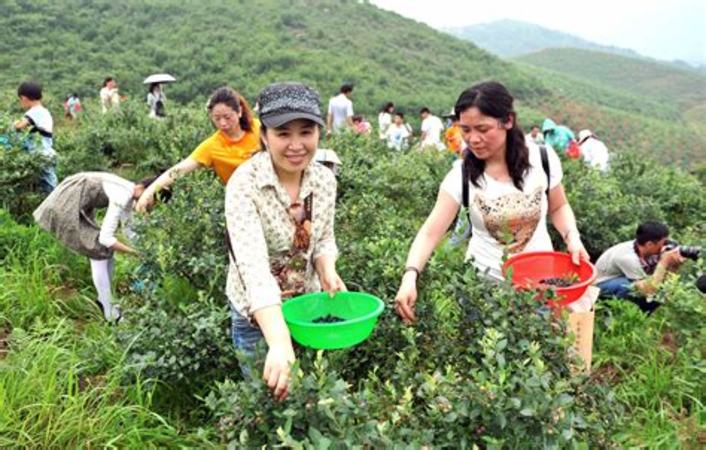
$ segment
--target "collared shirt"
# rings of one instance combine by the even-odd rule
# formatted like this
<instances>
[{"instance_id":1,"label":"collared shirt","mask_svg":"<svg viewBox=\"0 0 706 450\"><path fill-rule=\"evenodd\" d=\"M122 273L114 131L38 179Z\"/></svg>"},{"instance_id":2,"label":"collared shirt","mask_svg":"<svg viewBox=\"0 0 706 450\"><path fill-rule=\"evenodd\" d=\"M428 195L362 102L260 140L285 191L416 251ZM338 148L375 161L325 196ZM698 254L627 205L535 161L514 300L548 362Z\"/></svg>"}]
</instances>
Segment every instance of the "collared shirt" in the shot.
<instances>
[{"instance_id":1,"label":"collared shirt","mask_svg":"<svg viewBox=\"0 0 706 450\"><path fill-rule=\"evenodd\" d=\"M228 231L236 262L230 262L225 293L238 313L251 319L254 312L265 307L282 304L282 292L272 270L287 264L294 242L295 224L288 211L292 204L289 194L279 181L274 170L270 154L266 152L260 152L241 165L228 182L226 189L225 212ZM321 255L337 256L334 232L336 181L333 172L313 160L304 171L299 197L301 204L308 195L313 194L312 220L310 246L303 255L306 262L303 267L287 267L294 275L302 277L304 282L304 291L296 294L321 290L313 262Z\"/></svg>"}]
</instances>

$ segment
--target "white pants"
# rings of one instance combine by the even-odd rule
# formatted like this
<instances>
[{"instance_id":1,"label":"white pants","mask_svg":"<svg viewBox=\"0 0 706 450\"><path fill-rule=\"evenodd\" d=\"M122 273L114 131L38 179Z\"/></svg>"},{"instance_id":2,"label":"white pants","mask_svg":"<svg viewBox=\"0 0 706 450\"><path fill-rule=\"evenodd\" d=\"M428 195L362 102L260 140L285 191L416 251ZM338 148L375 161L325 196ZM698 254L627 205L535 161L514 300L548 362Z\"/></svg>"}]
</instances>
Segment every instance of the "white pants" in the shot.
<instances>
[{"instance_id":1,"label":"white pants","mask_svg":"<svg viewBox=\"0 0 706 450\"><path fill-rule=\"evenodd\" d=\"M90 261L93 282L98 294L98 302L102 305L105 318L108 320L114 320L118 318L120 314L118 309L112 305L112 276L114 268L114 258L113 257L103 260L99 260L89 259Z\"/></svg>"}]
</instances>

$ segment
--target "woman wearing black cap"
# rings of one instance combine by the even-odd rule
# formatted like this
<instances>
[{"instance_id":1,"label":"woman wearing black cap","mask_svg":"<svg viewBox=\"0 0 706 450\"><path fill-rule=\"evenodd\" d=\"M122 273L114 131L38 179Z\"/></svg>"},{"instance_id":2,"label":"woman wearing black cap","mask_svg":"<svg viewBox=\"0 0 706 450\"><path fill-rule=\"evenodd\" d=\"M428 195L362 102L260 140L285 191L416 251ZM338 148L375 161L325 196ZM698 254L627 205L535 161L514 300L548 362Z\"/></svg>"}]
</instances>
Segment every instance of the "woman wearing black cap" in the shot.
<instances>
[{"instance_id":1,"label":"woman wearing black cap","mask_svg":"<svg viewBox=\"0 0 706 450\"><path fill-rule=\"evenodd\" d=\"M291 339L281 311L281 301L294 296L323 289L332 294L346 289L335 268L337 250L333 230L337 181L331 171L313 161L324 122L321 116L319 95L312 89L300 83L278 83L266 87L260 95L261 136L266 148L239 167L227 184L225 206L227 226L232 251L226 290L232 309L232 333L235 346L245 355L252 355L257 343L264 337L268 347L263 376L277 399L283 399L287 394L290 367L295 358ZM251 367L243 360L240 367L247 378L251 375Z\"/></svg>"}]
</instances>

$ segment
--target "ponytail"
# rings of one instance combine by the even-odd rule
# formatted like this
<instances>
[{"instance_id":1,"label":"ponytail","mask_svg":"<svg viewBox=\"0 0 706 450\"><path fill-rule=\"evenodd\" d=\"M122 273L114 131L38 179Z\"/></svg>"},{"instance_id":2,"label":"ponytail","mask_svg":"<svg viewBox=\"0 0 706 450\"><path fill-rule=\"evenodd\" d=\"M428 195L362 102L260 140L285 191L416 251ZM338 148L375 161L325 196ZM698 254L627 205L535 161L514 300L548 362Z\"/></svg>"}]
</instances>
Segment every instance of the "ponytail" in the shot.
<instances>
[{"instance_id":1,"label":"ponytail","mask_svg":"<svg viewBox=\"0 0 706 450\"><path fill-rule=\"evenodd\" d=\"M224 86L225 87L218 88L212 95L208 103L208 109L210 113L215 106L222 103L228 106L232 109L240 114L239 126L245 131L249 132L253 131L253 113L247 101L236 91L230 87Z\"/></svg>"}]
</instances>

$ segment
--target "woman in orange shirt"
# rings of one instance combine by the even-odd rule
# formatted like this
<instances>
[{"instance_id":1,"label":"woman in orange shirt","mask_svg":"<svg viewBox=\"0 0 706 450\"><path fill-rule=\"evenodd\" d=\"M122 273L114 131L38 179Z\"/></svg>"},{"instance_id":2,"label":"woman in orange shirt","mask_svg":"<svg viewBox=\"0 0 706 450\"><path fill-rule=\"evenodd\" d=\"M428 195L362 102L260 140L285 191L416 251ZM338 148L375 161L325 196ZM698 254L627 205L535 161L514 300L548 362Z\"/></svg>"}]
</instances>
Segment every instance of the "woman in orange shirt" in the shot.
<instances>
[{"instance_id":1,"label":"woman in orange shirt","mask_svg":"<svg viewBox=\"0 0 706 450\"><path fill-rule=\"evenodd\" d=\"M208 106L209 115L217 131L210 137L204 141L187 157L166 171L144 191L134 208L138 211L144 211L153 205L155 193L167 188L179 177L203 167L211 167L225 185L236 168L248 159L260 148L259 123L253 116L248 104L239 93L228 87L221 87L214 92L209 101Z\"/></svg>"},{"instance_id":2,"label":"woman in orange shirt","mask_svg":"<svg viewBox=\"0 0 706 450\"><path fill-rule=\"evenodd\" d=\"M459 122L455 114L454 114L449 117L452 121L452 125L445 131L445 137L447 148L453 153L460 157L462 156L463 144L463 139Z\"/></svg>"}]
</instances>

